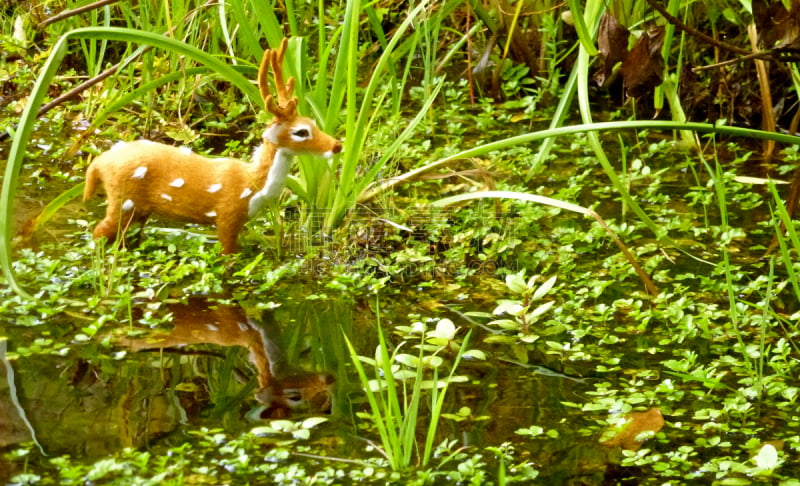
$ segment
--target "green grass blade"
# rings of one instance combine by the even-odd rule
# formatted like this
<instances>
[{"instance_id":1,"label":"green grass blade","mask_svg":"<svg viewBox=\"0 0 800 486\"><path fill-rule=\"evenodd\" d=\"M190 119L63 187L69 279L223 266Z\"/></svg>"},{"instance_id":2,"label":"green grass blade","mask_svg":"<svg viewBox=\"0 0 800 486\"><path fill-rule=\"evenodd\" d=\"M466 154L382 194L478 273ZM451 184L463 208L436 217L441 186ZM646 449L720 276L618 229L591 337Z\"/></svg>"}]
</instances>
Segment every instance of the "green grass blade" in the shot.
<instances>
[{"instance_id":1,"label":"green grass blade","mask_svg":"<svg viewBox=\"0 0 800 486\"><path fill-rule=\"evenodd\" d=\"M243 39L243 43L247 48L247 56L260 62L263 53L263 49L260 44L257 26L250 19L246 12L243 0L226 0L226 2L220 4L220 16L223 20L225 12L224 9L226 5L230 8L231 13L237 24L236 33ZM233 41L229 40L229 46L230 54L233 58L235 52L240 57L245 57L241 51L234 48ZM263 7L256 7L256 10L263 9Z\"/></svg>"},{"instance_id":2,"label":"green grass blade","mask_svg":"<svg viewBox=\"0 0 800 486\"><path fill-rule=\"evenodd\" d=\"M394 177L372 188L359 197L360 202L367 201L400 184L414 180L423 173L446 166L455 161L483 155L493 151L505 150L514 146L566 135L585 132L601 132L633 129L638 130L685 130L703 133L719 134L727 136L774 140L788 145L800 144L800 137L781 133L752 129L705 123L647 120L642 121L626 121L591 123L554 128L516 136L477 146L435 161L403 174ZM663 243L679 247L661 228L653 224L650 228Z\"/></svg>"},{"instance_id":3,"label":"green grass blade","mask_svg":"<svg viewBox=\"0 0 800 486\"><path fill-rule=\"evenodd\" d=\"M380 86L387 86L383 75L392 59L392 53L402 38L404 33L413 26L413 22L429 3L424 0L412 10L402 23L396 28L392 37L375 66L363 95L360 109L356 108L357 92L355 77L351 76L347 83L347 100L346 133L347 147L340 161L340 172L339 187L335 193L325 223L327 228L332 228L338 225L347 209L351 207L358 196L355 192L357 166L360 160L359 156L365 143L367 130L376 93ZM352 72L357 72L358 64L358 58L353 56L349 60ZM358 48L354 44L353 49Z\"/></svg>"},{"instance_id":4,"label":"green grass blade","mask_svg":"<svg viewBox=\"0 0 800 486\"><path fill-rule=\"evenodd\" d=\"M783 228L776 224L776 236L779 246L781 256L785 266L788 278L797 299L800 300L800 281L794 268L794 260L791 255L791 250L787 244L787 240L792 243L794 252L800 252L800 241L793 221L788 211L777 190L776 184L771 182L768 186L773 198L775 205L773 211L777 212L779 218L782 224ZM786 235L783 235L782 229L785 229Z\"/></svg>"},{"instance_id":5,"label":"green grass blade","mask_svg":"<svg viewBox=\"0 0 800 486\"><path fill-rule=\"evenodd\" d=\"M259 30L266 38L269 46L277 49L283 37L283 31L282 26L277 17L276 13L277 9L274 2L270 5L265 5L264 0L250 0L250 11L260 25Z\"/></svg>"},{"instance_id":6,"label":"green grass blade","mask_svg":"<svg viewBox=\"0 0 800 486\"><path fill-rule=\"evenodd\" d=\"M441 390L438 394L434 394L432 398L432 408L429 426L427 432L425 445L423 451L423 458L422 463L423 467L428 466L434 447L434 442L444 403L445 396L452 378L453 378L462 358L464 352L467 348L471 336L472 330L470 330L465 337L454 360L450 373ZM436 389L436 384L433 388Z\"/></svg>"},{"instance_id":7,"label":"green grass blade","mask_svg":"<svg viewBox=\"0 0 800 486\"><path fill-rule=\"evenodd\" d=\"M595 56L599 54L594 43L593 35L590 34L581 4L580 0L568 0L567 3L572 14L573 23L580 42L582 46L589 56ZM591 6L587 4L587 10L591 10Z\"/></svg>"},{"instance_id":8,"label":"green grass blade","mask_svg":"<svg viewBox=\"0 0 800 486\"><path fill-rule=\"evenodd\" d=\"M15 292L24 297L30 297L19 285L15 278L12 266L11 241L13 232L14 198L16 190L18 176L23 163L24 153L36 120L36 115L46 95L52 79L67 52L67 45L69 37L65 35L56 42L37 79L14 136L6 165L0 197L0 264L8 284Z\"/></svg>"},{"instance_id":9,"label":"green grass blade","mask_svg":"<svg viewBox=\"0 0 800 486\"><path fill-rule=\"evenodd\" d=\"M381 413L382 409L378 402L374 392L370 389L369 380L358 355L355 349L345 333L344 338L346 344L354 367L358 375L360 381L365 391L372 415L372 420L375 424L382 442L384 450L391 467L397 469L397 461L394 454L396 449L391 446L392 442L389 436L388 428Z\"/></svg>"},{"instance_id":10,"label":"green grass blade","mask_svg":"<svg viewBox=\"0 0 800 486\"><path fill-rule=\"evenodd\" d=\"M62 208L67 204L76 198L82 195L85 183L80 183L63 192L48 203L32 222L30 229L30 232L34 232L42 225L48 221Z\"/></svg>"}]
</instances>

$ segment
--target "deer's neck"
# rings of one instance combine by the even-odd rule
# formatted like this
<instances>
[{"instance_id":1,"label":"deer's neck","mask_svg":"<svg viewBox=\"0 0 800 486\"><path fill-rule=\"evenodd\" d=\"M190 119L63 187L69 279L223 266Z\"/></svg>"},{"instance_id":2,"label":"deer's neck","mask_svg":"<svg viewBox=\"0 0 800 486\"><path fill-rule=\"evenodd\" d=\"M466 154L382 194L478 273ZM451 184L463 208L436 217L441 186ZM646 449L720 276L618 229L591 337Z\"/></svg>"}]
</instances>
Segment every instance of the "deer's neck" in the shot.
<instances>
[{"instance_id":1,"label":"deer's neck","mask_svg":"<svg viewBox=\"0 0 800 486\"><path fill-rule=\"evenodd\" d=\"M260 211L266 203L277 198L285 186L293 156L288 150L280 148L272 142L266 141L258 148L254 154L255 177L254 182L256 189L249 202L248 216L252 217Z\"/></svg>"}]
</instances>

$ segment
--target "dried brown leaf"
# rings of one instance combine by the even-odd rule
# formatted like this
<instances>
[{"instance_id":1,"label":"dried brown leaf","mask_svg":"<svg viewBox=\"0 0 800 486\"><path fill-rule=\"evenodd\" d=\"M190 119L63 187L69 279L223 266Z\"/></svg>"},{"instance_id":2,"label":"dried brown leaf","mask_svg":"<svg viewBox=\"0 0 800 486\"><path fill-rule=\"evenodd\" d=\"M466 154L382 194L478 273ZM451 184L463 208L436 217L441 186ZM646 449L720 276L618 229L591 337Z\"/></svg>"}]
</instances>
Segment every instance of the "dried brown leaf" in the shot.
<instances>
[{"instance_id":1,"label":"dried brown leaf","mask_svg":"<svg viewBox=\"0 0 800 486\"><path fill-rule=\"evenodd\" d=\"M613 70L614 66L624 60L628 54L627 44L630 33L628 29L624 26L611 14L606 12L601 20L599 28L597 41L600 54L598 57L600 67L593 77L599 86L605 86L608 82Z\"/></svg>"},{"instance_id":2,"label":"dried brown leaf","mask_svg":"<svg viewBox=\"0 0 800 486\"><path fill-rule=\"evenodd\" d=\"M623 423L619 426L609 430L603 435L614 434L611 438L600 442L602 446L613 447L619 446L624 449L634 451L639 449L644 441L652 434L659 432L664 424L664 419L660 409L655 407L643 412L632 412L626 415Z\"/></svg>"},{"instance_id":3,"label":"dried brown leaf","mask_svg":"<svg viewBox=\"0 0 800 486\"><path fill-rule=\"evenodd\" d=\"M661 83L664 66L661 50L664 39L664 28L659 28L642 35L636 43L630 53L623 62L620 71L625 84L626 94L631 97L639 97L648 94Z\"/></svg>"}]
</instances>

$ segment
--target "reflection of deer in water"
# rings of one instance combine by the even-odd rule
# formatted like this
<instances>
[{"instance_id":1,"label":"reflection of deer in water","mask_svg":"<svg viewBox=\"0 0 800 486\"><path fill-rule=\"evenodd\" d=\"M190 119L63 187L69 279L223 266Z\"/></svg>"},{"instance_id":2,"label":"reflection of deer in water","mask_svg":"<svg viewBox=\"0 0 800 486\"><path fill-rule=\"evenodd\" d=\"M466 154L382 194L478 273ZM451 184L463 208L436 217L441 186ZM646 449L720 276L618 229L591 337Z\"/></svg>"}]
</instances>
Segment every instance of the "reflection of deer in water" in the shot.
<instances>
[{"instance_id":1,"label":"reflection of deer in water","mask_svg":"<svg viewBox=\"0 0 800 486\"><path fill-rule=\"evenodd\" d=\"M190 299L188 304L174 304L169 306L173 319L174 328L170 332L156 333L144 338L122 340L121 344L128 346L134 351L180 347L192 344L210 343L225 346L242 346L248 350L248 358L257 370L259 390L256 394L257 400L267 406L261 417L270 418L287 417L293 409L303 408L316 412L327 412L331 409L333 376L323 373L316 373L300 370L286 370L285 356L280 348L267 335L265 329L250 319L241 307L221 304L211 305L203 299Z\"/></svg>"}]
</instances>

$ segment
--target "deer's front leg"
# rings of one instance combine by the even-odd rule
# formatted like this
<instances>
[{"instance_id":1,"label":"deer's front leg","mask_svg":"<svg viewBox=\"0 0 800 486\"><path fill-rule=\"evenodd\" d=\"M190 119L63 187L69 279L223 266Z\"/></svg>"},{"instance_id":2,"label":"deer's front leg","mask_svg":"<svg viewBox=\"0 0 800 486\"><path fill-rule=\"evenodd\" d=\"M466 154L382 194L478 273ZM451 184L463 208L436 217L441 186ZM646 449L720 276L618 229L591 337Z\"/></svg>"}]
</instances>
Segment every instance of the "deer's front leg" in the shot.
<instances>
[{"instance_id":1,"label":"deer's front leg","mask_svg":"<svg viewBox=\"0 0 800 486\"><path fill-rule=\"evenodd\" d=\"M222 215L217 217L217 233L222 249L222 254L232 254L236 252L237 248L237 241L238 235L243 227L245 222L244 218L232 216L226 216Z\"/></svg>"}]
</instances>

